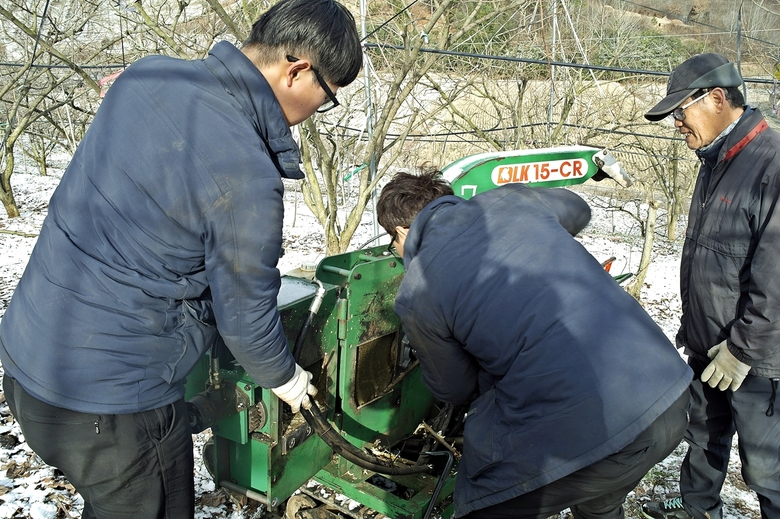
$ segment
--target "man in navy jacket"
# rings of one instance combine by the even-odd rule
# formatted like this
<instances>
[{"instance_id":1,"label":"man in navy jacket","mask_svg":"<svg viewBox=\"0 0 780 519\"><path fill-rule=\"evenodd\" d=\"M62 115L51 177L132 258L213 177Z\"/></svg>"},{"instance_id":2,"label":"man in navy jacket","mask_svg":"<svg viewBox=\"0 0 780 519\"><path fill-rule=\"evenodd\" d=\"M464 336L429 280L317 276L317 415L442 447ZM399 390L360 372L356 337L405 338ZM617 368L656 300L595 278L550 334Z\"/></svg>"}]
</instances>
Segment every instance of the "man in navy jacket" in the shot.
<instances>
[{"instance_id":1,"label":"man in navy jacket","mask_svg":"<svg viewBox=\"0 0 780 519\"><path fill-rule=\"evenodd\" d=\"M205 59L188 61L159 56L145 57L125 70L111 87L51 200L48 214L27 268L0 325L0 350L6 398L30 445L46 463L60 468L85 499L84 517L117 518L192 518L194 511L192 442L184 402L184 379L206 349L220 336L252 378L297 410L310 405L311 375L295 363L285 337L276 303L281 278L276 267L281 249L283 213L283 178L302 179L299 153L289 127L336 103L335 91L355 80L363 60L353 16L334 0L281 0L258 19L241 50L226 41L216 45Z\"/></svg>"},{"instance_id":2,"label":"man in navy jacket","mask_svg":"<svg viewBox=\"0 0 780 519\"><path fill-rule=\"evenodd\" d=\"M693 374L668 339L638 303L615 282L574 237L590 221L590 209L580 197L565 189L533 189L521 184L509 184L466 200L453 196L450 186L433 171L417 175L400 173L384 187L377 205L379 223L388 231L407 271L397 294L395 309L420 361L427 387L442 401L456 404L471 403L465 422L464 448L454 493L456 518L546 518L568 507L577 519L622 519L622 502L648 470L678 445L686 426L687 388Z\"/></svg>"}]
</instances>

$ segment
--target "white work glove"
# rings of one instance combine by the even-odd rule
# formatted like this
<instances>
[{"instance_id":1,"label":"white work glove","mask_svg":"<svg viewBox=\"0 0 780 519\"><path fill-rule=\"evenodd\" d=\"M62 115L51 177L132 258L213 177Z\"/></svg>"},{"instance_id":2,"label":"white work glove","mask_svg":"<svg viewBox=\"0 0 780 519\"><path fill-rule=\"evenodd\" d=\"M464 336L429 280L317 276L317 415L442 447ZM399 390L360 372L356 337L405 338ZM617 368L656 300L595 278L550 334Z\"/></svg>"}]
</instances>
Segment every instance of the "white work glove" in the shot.
<instances>
[{"instance_id":1,"label":"white work glove","mask_svg":"<svg viewBox=\"0 0 780 519\"><path fill-rule=\"evenodd\" d=\"M290 380L281 386L270 390L280 399L289 404L292 409L293 413L299 413L301 406L305 409L310 409L312 405L309 395L313 396L317 394L317 390L315 386L311 384L312 374L296 364L294 375Z\"/></svg>"},{"instance_id":2,"label":"white work glove","mask_svg":"<svg viewBox=\"0 0 780 519\"><path fill-rule=\"evenodd\" d=\"M702 382L706 383L713 388L718 387L722 392L729 388L735 392L741 385L750 370L750 366L738 360L728 349L725 340L708 351L708 357L713 360L704 370L701 377Z\"/></svg>"}]
</instances>

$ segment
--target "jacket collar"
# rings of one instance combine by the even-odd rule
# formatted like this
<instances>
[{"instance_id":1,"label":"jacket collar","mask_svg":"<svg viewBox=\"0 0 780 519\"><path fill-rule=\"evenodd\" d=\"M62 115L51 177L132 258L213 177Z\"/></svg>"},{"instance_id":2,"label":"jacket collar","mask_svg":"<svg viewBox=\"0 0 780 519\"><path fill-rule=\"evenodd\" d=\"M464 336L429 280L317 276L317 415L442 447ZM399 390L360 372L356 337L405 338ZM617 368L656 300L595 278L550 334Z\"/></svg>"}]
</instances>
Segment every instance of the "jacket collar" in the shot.
<instances>
[{"instance_id":1,"label":"jacket collar","mask_svg":"<svg viewBox=\"0 0 780 519\"><path fill-rule=\"evenodd\" d=\"M757 135L762 131L768 127L760 111L752 107L745 106L745 111L735 125L726 131L711 145L706 148L696 151L697 156L706 164L713 168L718 163L732 158L737 154Z\"/></svg>"},{"instance_id":2,"label":"jacket collar","mask_svg":"<svg viewBox=\"0 0 780 519\"><path fill-rule=\"evenodd\" d=\"M242 52L229 42L224 41L216 44L205 59L204 63L223 85L228 94L234 97L245 114L250 120L261 138L269 149L271 158L283 178L302 179L304 175L299 166L301 159L299 150L280 107L270 86L258 69Z\"/></svg>"},{"instance_id":3,"label":"jacket collar","mask_svg":"<svg viewBox=\"0 0 780 519\"><path fill-rule=\"evenodd\" d=\"M454 195L449 195L437 198L424 207L422 211L416 216L411 225L404 244L404 265L409 265L417 254L422 244L426 228L431 221L435 219L438 214L441 213L440 209L451 206L466 201Z\"/></svg>"}]
</instances>

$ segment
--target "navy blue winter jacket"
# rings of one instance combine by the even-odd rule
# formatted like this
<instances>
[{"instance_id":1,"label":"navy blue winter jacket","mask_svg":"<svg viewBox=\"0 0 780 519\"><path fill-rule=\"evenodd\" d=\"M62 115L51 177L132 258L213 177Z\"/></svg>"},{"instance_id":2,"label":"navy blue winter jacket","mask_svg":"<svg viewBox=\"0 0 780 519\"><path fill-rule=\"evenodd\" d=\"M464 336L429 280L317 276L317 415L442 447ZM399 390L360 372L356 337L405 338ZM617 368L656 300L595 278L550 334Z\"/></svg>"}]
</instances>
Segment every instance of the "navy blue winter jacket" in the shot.
<instances>
[{"instance_id":1,"label":"navy blue winter jacket","mask_svg":"<svg viewBox=\"0 0 780 519\"><path fill-rule=\"evenodd\" d=\"M686 391L693 374L663 332L633 298L620 287L585 248L572 237L590 221L589 206L577 195L564 189L533 189L521 184L510 184L466 200L453 196L441 197L427 206L414 221L404 244L405 274L394 306L419 357L427 386L442 401L465 404L475 397L465 422L464 449L454 494L456 516L500 503L543 486L613 454L631 442Z\"/></svg>"},{"instance_id":2,"label":"navy blue winter jacket","mask_svg":"<svg viewBox=\"0 0 780 519\"><path fill-rule=\"evenodd\" d=\"M37 398L60 407L87 413L129 413L153 409L183 397L183 379L219 333L245 370L261 385L272 388L287 382L295 371L276 306L281 277L276 267L282 243L283 177L300 178L299 152L271 88L256 67L233 44L217 43L205 60L188 61L159 56L143 58L122 73L107 94L51 200L49 212L25 272L0 325L0 360L6 372Z\"/></svg>"}]
</instances>

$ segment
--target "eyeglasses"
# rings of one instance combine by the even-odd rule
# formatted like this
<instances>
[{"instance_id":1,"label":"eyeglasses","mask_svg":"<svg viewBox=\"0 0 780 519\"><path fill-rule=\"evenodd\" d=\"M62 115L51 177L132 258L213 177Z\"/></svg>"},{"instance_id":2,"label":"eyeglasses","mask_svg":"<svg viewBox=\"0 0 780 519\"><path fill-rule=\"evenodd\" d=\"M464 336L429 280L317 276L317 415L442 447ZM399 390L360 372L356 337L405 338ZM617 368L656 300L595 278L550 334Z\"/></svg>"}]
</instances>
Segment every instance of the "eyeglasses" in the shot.
<instances>
[{"instance_id":1,"label":"eyeglasses","mask_svg":"<svg viewBox=\"0 0 780 519\"><path fill-rule=\"evenodd\" d=\"M314 66L310 67L323 91L325 92L328 98L317 110L318 113L324 113L334 108L340 104L336 96L327 84L319 72ZM299 59L291 55L287 55L286 58L291 63L299 61Z\"/></svg>"},{"instance_id":2,"label":"eyeglasses","mask_svg":"<svg viewBox=\"0 0 780 519\"><path fill-rule=\"evenodd\" d=\"M676 120L680 121L684 121L686 117L684 111L691 106L709 95L710 91L706 91L705 93L688 103L674 110L671 115Z\"/></svg>"},{"instance_id":3,"label":"eyeglasses","mask_svg":"<svg viewBox=\"0 0 780 519\"><path fill-rule=\"evenodd\" d=\"M388 244L387 248L387 252L397 258L399 258L398 252L397 249L394 244L395 244L395 238L391 238L391 242Z\"/></svg>"}]
</instances>

